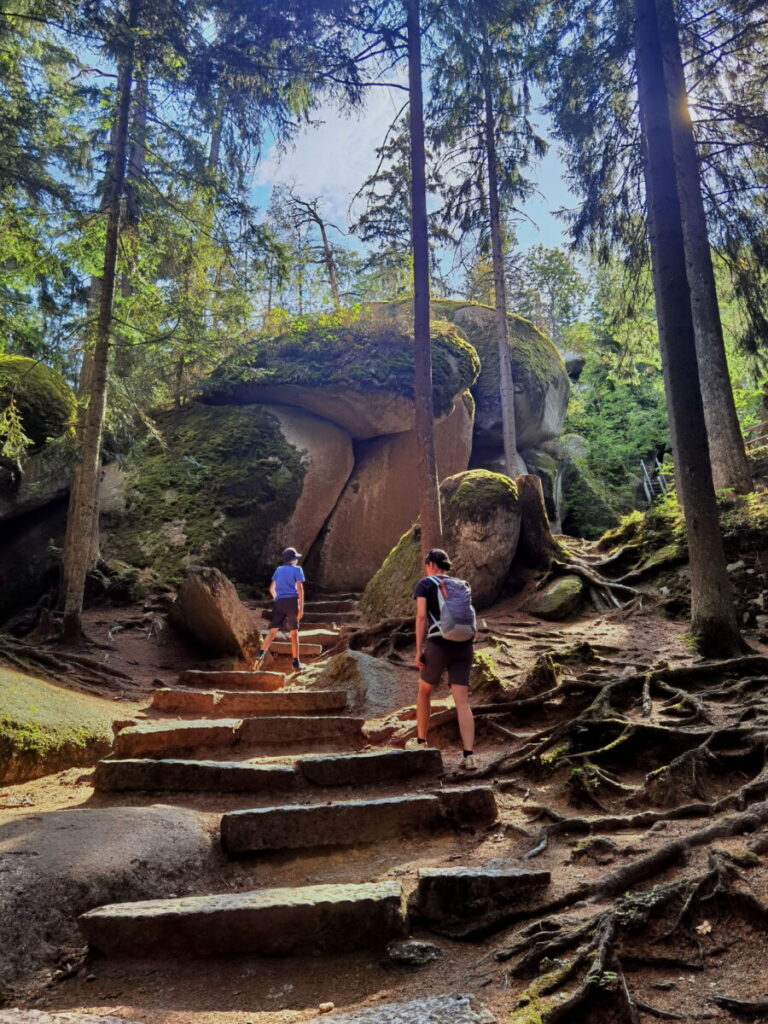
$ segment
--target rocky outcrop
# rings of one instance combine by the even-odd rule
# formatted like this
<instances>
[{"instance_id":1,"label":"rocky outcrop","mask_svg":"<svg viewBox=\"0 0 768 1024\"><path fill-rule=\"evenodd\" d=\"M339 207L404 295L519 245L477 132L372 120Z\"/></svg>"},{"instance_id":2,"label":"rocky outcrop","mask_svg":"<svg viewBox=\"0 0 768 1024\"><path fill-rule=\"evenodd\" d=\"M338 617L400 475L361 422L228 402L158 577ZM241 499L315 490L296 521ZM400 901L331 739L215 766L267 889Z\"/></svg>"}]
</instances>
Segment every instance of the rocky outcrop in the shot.
<instances>
[{"instance_id":1,"label":"rocky outcrop","mask_svg":"<svg viewBox=\"0 0 768 1024\"><path fill-rule=\"evenodd\" d=\"M52 441L24 456L20 461L21 474L8 468L0 466L0 523L16 518L43 507L67 495L76 459L76 450L73 437L66 436Z\"/></svg>"},{"instance_id":2,"label":"rocky outcrop","mask_svg":"<svg viewBox=\"0 0 768 1024\"><path fill-rule=\"evenodd\" d=\"M297 319L275 337L258 339L216 368L205 388L205 401L216 404L235 404L276 402L297 406L342 426L354 439L365 439L412 429L414 425L413 333L411 303L378 303ZM445 321L436 320L431 323L431 340L434 411L438 419L452 411L455 398L474 383L480 367L476 351L453 326Z\"/></svg>"},{"instance_id":3,"label":"rocky outcrop","mask_svg":"<svg viewBox=\"0 0 768 1024\"><path fill-rule=\"evenodd\" d=\"M391 710L393 694L397 692L399 683L397 669L387 662L358 651L348 650L340 653L310 669L306 670L302 678L302 685L310 689L345 690L350 694L350 709L369 718Z\"/></svg>"},{"instance_id":4,"label":"rocky outcrop","mask_svg":"<svg viewBox=\"0 0 768 1024\"><path fill-rule=\"evenodd\" d=\"M478 608L488 606L498 597L507 577L515 552L520 529L520 516L515 483L509 478L483 470L471 470L449 478L441 484L441 500L445 549L454 557L453 575L467 580L472 587L474 604ZM418 527L414 526L403 535L366 588L360 600L360 611L368 621L411 614L414 608L412 594L414 585L423 574Z\"/></svg>"},{"instance_id":5,"label":"rocky outcrop","mask_svg":"<svg viewBox=\"0 0 768 1024\"><path fill-rule=\"evenodd\" d=\"M544 442L557 436L563 428L569 395L569 381L562 358L553 343L527 320L510 314L508 318L510 355L515 391L515 407L518 450L538 447ZM492 467L502 445L502 430L497 341L495 331L495 311L490 307L478 304L447 300L433 302L433 314L440 315L460 329L479 354L483 368L472 390L477 404L475 422L473 464Z\"/></svg>"},{"instance_id":6,"label":"rocky outcrop","mask_svg":"<svg viewBox=\"0 0 768 1024\"><path fill-rule=\"evenodd\" d=\"M73 421L76 408L75 396L60 374L38 360L16 355L0 355L0 410L4 410L12 399L15 403L21 415L21 426L27 437L37 445L43 444L50 438L56 438L64 434Z\"/></svg>"},{"instance_id":7,"label":"rocky outcrop","mask_svg":"<svg viewBox=\"0 0 768 1024\"><path fill-rule=\"evenodd\" d=\"M414 431L407 431L358 444L355 468L319 542L317 555L308 562L308 574L324 589L330 591L358 590L367 584L397 540L418 515L419 493L416 485L417 443ZM458 398L453 413L434 427L439 480L466 469L471 453L474 403L467 392Z\"/></svg>"},{"instance_id":8,"label":"rocky outcrop","mask_svg":"<svg viewBox=\"0 0 768 1024\"><path fill-rule=\"evenodd\" d=\"M259 648L260 618L242 604L233 584L218 569L201 567L190 570L179 591L177 600L171 609L171 620L213 654L243 657Z\"/></svg>"},{"instance_id":9,"label":"rocky outcrop","mask_svg":"<svg viewBox=\"0 0 768 1024\"><path fill-rule=\"evenodd\" d=\"M269 580L283 548L289 544L306 554L336 502L353 466L352 444L348 435L335 425L303 411L281 406L209 406L193 403L158 420L162 440L150 436L124 460L122 481L116 481L114 471L106 475L109 497L104 520L106 553L138 566L150 566L167 578L181 578L186 567L195 564L213 565L241 583L264 585Z\"/></svg>"}]
</instances>

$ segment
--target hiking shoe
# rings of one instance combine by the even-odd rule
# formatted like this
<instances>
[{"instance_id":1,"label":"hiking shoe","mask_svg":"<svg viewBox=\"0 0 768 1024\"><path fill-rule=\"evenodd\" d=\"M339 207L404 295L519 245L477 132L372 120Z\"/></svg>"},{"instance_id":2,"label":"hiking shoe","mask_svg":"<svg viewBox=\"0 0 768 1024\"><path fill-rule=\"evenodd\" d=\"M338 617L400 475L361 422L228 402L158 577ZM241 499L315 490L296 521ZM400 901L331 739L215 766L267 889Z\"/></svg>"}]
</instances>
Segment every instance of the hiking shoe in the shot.
<instances>
[{"instance_id":1,"label":"hiking shoe","mask_svg":"<svg viewBox=\"0 0 768 1024\"><path fill-rule=\"evenodd\" d=\"M419 742L416 737L413 737L407 741L405 745L405 749L428 749L428 742Z\"/></svg>"},{"instance_id":2,"label":"hiking shoe","mask_svg":"<svg viewBox=\"0 0 768 1024\"><path fill-rule=\"evenodd\" d=\"M478 768L474 755L470 755L463 756L463 757L460 763L460 768L465 771L474 771Z\"/></svg>"},{"instance_id":3,"label":"hiking shoe","mask_svg":"<svg viewBox=\"0 0 768 1024\"><path fill-rule=\"evenodd\" d=\"M253 660L254 662L254 666L263 664L262 663L266 652L263 650L259 650L255 655Z\"/></svg>"},{"instance_id":4,"label":"hiking shoe","mask_svg":"<svg viewBox=\"0 0 768 1024\"><path fill-rule=\"evenodd\" d=\"M297 657L292 660L292 668L296 671L303 670L304 666Z\"/></svg>"}]
</instances>

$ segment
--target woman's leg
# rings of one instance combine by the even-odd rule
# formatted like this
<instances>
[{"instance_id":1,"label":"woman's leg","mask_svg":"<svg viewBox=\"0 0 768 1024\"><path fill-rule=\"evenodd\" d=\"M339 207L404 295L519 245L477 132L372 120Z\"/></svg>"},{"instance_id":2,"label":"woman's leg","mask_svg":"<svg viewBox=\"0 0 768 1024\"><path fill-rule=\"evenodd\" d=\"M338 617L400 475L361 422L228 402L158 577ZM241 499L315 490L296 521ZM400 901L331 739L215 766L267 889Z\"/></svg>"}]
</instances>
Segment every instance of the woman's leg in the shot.
<instances>
[{"instance_id":1,"label":"woman's leg","mask_svg":"<svg viewBox=\"0 0 768 1024\"><path fill-rule=\"evenodd\" d=\"M421 679L420 678L417 697L417 738L426 740L428 731L431 711L431 701L432 685Z\"/></svg>"},{"instance_id":2,"label":"woman's leg","mask_svg":"<svg viewBox=\"0 0 768 1024\"><path fill-rule=\"evenodd\" d=\"M473 752L474 746L475 730L473 714L468 701L468 687L463 685L451 685L451 692L456 707L459 729L464 750Z\"/></svg>"}]
</instances>

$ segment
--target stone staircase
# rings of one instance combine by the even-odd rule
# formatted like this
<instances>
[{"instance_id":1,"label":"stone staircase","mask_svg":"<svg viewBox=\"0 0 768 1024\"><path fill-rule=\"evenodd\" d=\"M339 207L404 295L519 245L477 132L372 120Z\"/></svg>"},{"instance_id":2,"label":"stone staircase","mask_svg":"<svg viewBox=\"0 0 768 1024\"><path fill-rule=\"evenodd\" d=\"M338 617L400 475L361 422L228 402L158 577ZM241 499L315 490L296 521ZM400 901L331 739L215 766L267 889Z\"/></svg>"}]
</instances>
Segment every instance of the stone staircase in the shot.
<instances>
[{"instance_id":1,"label":"stone staircase","mask_svg":"<svg viewBox=\"0 0 768 1024\"><path fill-rule=\"evenodd\" d=\"M323 625L332 628L344 625L354 625L359 622L358 601L359 594L348 594L320 595L311 599L305 600L304 613L302 620L302 634L305 626ZM269 618L271 602L265 602L262 606L264 618Z\"/></svg>"},{"instance_id":2,"label":"stone staircase","mask_svg":"<svg viewBox=\"0 0 768 1024\"><path fill-rule=\"evenodd\" d=\"M145 719L118 731L112 756L97 764L95 790L119 800L120 794L221 795L219 831L222 852L235 865L252 857L319 856L326 850L405 839L418 846L420 837L488 827L498 819L493 788L475 784L440 786L443 761L439 749L365 749L364 720L346 713L347 691L301 689L301 677L278 669L291 653L276 650L277 671L184 671L175 686L156 690ZM411 908L401 882L368 877L342 883L287 886L129 902L96 908L81 916L81 926L92 951L115 956L314 955L380 947L409 933L409 920L429 921L441 891L450 892L452 913L461 916L461 873L431 870L411 896ZM547 872L500 871L497 865L468 872L466 890L476 910L484 897L495 905L524 888L529 875L540 888ZM302 658L317 657L335 641L337 631L327 628L317 637L316 650L302 649ZM356 799L336 799L338 788L351 790ZM242 807L243 798L252 795L260 805ZM233 794L239 794L240 808L232 809ZM375 787L386 787L385 795L376 795Z\"/></svg>"}]
</instances>

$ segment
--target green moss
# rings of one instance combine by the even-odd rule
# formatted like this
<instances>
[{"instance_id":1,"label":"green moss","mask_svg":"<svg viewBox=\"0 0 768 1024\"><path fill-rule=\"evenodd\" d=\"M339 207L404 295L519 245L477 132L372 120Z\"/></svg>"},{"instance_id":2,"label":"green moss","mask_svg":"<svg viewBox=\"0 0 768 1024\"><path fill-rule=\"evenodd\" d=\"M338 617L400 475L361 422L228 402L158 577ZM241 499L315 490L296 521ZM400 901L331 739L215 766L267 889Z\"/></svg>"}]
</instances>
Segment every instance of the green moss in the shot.
<instances>
[{"instance_id":1,"label":"green moss","mask_svg":"<svg viewBox=\"0 0 768 1024\"><path fill-rule=\"evenodd\" d=\"M582 580L576 575L566 575L555 580L542 590L531 597L522 605L522 610L527 614L544 619L556 621L562 620L575 613L580 603L584 587Z\"/></svg>"},{"instance_id":2,"label":"green moss","mask_svg":"<svg viewBox=\"0 0 768 1024\"><path fill-rule=\"evenodd\" d=\"M563 521L563 532L591 540L598 540L605 530L616 526L619 518L617 513L599 492L586 467L586 460L576 458L574 462L575 470L563 489L563 495L566 511Z\"/></svg>"},{"instance_id":3,"label":"green moss","mask_svg":"<svg viewBox=\"0 0 768 1024\"><path fill-rule=\"evenodd\" d=\"M445 479L441 485L441 499L444 517L451 523L458 520L483 523L488 521L499 508L513 509L518 501L518 491L514 480L501 474L485 470L469 470Z\"/></svg>"},{"instance_id":4,"label":"green moss","mask_svg":"<svg viewBox=\"0 0 768 1024\"><path fill-rule=\"evenodd\" d=\"M260 406L208 406L193 404L159 419L162 441L153 435L135 449L123 465L128 475L128 513L111 535L110 554L135 566L150 567L164 579L180 579L185 566L202 561L245 583L252 582L274 569L263 560L261 553L266 532L289 518L301 493L305 471L299 452L285 441L277 418Z\"/></svg>"},{"instance_id":5,"label":"green moss","mask_svg":"<svg viewBox=\"0 0 768 1024\"><path fill-rule=\"evenodd\" d=\"M43 444L47 439L61 436L73 423L76 407L76 400L70 388L58 373L39 361L21 356L0 355L0 409L4 409L13 398L21 412L23 432L36 444Z\"/></svg>"},{"instance_id":6,"label":"green moss","mask_svg":"<svg viewBox=\"0 0 768 1024\"><path fill-rule=\"evenodd\" d=\"M414 586L424 573L420 547L420 532L418 527L413 527L403 535L384 561L381 567L365 588L359 603L360 612L368 622L375 622L392 616L406 616L415 612L415 607L412 596Z\"/></svg>"},{"instance_id":7,"label":"green moss","mask_svg":"<svg viewBox=\"0 0 768 1024\"><path fill-rule=\"evenodd\" d=\"M110 751L112 744L112 722L117 715L113 704L94 698L89 698L20 672L0 668L0 781L17 782L80 764L91 764Z\"/></svg>"},{"instance_id":8,"label":"green moss","mask_svg":"<svg viewBox=\"0 0 768 1024\"><path fill-rule=\"evenodd\" d=\"M251 386L291 384L321 389L341 385L366 392L392 393L413 399L414 391L412 314L407 303L375 303L325 314L294 318L283 333L254 340L216 369L203 389L206 397L220 401L248 401ZM448 414L456 396L474 383L480 371L480 363L477 353L456 328L443 319L431 322L431 345L434 409L437 416Z\"/></svg>"}]
</instances>

